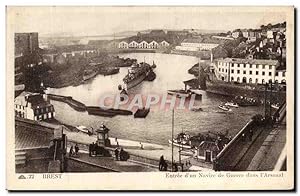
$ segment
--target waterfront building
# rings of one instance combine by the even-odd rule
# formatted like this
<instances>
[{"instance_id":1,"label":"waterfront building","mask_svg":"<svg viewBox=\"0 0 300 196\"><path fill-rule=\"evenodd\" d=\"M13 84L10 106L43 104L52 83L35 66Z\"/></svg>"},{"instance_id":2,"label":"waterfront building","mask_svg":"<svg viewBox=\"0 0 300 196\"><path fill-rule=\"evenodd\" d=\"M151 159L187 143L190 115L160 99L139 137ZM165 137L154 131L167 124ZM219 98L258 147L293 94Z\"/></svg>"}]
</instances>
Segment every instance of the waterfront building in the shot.
<instances>
[{"instance_id":1,"label":"waterfront building","mask_svg":"<svg viewBox=\"0 0 300 196\"><path fill-rule=\"evenodd\" d=\"M135 41L131 41L129 44L129 48L138 48L139 44Z\"/></svg>"},{"instance_id":2,"label":"waterfront building","mask_svg":"<svg viewBox=\"0 0 300 196\"><path fill-rule=\"evenodd\" d=\"M19 96L15 98L14 103L15 116L16 116L27 119L34 120L44 120L54 118L55 114L54 108L53 106L48 99L46 94L34 93L23 91Z\"/></svg>"},{"instance_id":3,"label":"waterfront building","mask_svg":"<svg viewBox=\"0 0 300 196\"><path fill-rule=\"evenodd\" d=\"M118 48L121 49L127 48L136 49L136 48L141 49L155 49L159 48L168 47L170 44L166 40L158 38L154 39L148 37L142 38L139 37L138 39L136 36L136 39L126 42L128 41L122 41L118 44Z\"/></svg>"},{"instance_id":4,"label":"waterfront building","mask_svg":"<svg viewBox=\"0 0 300 196\"><path fill-rule=\"evenodd\" d=\"M229 36L212 36L212 38L223 40L234 40L234 38Z\"/></svg>"},{"instance_id":5,"label":"waterfront building","mask_svg":"<svg viewBox=\"0 0 300 196\"><path fill-rule=\"evenodd\" d=\"M220 80L228 82L246 83L253 84L263 84L271 81L273 82L277 82L282 84L286 84L285 70L280 69L280 63L276 60L254 59L227 58L223 59L217 59L215 62L215 71L216 77Z\"/></svg>"},{"instance_id":6,"label":"waterfront building","mask_svg":"<svg viewBox=\"0 0 300 196\"><path fill-rule=\"evenodd\" d=\"M205 42L201 39L185 39L181 44L180 46L176 46L175 49L178 50L192 51L211 50L219 45L219 44L211 42Z\"/></svg>"},{"instance_id":7,"label":"waterfront building","mask_svg":"<svg viewBox=\"0 0 300 196\"><path fill-rule=\"evenodd\" d=\"M129 44L127 43L128 42L122 41L118 44L118 48L124 48L125 49L129 48Z\"/></svg>"},{"instance_id":8,"label":"waterfront building","mask_svg":"<svg viewBox=\"0 0 300 196\"><path fill-rule=\"evenodd\" d=\"M149 47L147 42L143 40L143 41L140 42L138 47L140 48L147 49Z\"/></svg>"},{"instance_id":9,"label":"waterfront building","mask_svg":"<svg viewBox=\"0 0 300 196\"><path fill-rule=\"evenodd\" d=\"M152 49L156 49L160 46L159 45L156 41L153 40L153 41L149 43L149 47Z\"/></svg>"},{"instance_id":10,"label":"waterfront building","mask_svg":"<svg viewBox=\"0 0 300 196\"><path fill-rule=\"evenodd\" d=\"M164 40L160 42L161 47L168 47L170 44L166 41Z\"/></svg>"}]
</instances>

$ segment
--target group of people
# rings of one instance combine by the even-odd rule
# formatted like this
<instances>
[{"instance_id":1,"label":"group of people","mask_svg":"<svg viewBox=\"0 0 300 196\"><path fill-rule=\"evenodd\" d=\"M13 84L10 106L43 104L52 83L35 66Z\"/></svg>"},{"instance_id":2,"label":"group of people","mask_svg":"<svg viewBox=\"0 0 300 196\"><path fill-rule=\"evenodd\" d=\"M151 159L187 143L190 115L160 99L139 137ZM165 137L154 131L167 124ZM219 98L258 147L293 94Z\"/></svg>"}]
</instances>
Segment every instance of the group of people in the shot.
<instances>
[{"instance_id":1,"label":"group of people","mask_svg":"<svg viewBox=\"0 0 300 196\"><path fill-rule=\"evenodd\" d=\"M92 155L96 155L97 147L98 145L93 142L92 144L89 144L89 155L91 158Z\"/></svg>"},{"instance_id":2,"label":"group of people","mask_svg":"<svg viewBox=\"0 0 300 196\"><path fill-rule=\"evenodd\" d=\"M77 144L76 143L74 148L73 145L71 145L69 153L69 157L71 157L75 155L76 156L78 156L79 148ZM75 153L74 151L75 148Z\"/></svg>"},{"instance_id":3,"label":"group of people","mask_svg":"<svg viewBox=\"0 0 300 196\"><path fill-rule=\"evenodd\" d=\"M115 152L115 158L117 161L121 160L119 161L124 161L128 160L130 156L129 156L128 152L127 152L122 148L118 149L120 148L116 148L114 152Z\"/></svg>"}]
</instances>

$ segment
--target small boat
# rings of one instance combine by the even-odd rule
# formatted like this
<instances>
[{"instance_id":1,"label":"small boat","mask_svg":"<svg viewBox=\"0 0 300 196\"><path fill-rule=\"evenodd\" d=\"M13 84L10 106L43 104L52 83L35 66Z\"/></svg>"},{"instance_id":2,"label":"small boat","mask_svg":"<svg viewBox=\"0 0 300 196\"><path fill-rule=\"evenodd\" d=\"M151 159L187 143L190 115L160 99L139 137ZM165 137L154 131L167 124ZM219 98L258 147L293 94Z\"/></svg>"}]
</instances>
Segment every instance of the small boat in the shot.
<instances>
[{"instance_id":1,"label":"small boat","mask_svg":"<svg viewBox=\"0 0 300 196\"><path fill-rule=\"evenodd\" d=\"M178 137L173 138L171 142L171 140L168 140L169 144L173 144L174 146L179 147L185 149L190 149L192 148L190 139L190 135L185 133L180 133L176 136Z\"/></svg>"},{"instance_id":2,"label":"small boat","mask_svg":"<svg viewBox=\"0 0 300 196\"><path fill-rule=\"evenodd\" d=\"M80 125L75 127L78 131L86 134L91 135L93 134L93 127L92 130L89 130L87 127Z\"/></svg>"},{"instance_id":3,"label":"small boat","mask_svg":"<svg viewBox=\"0 0 300 196\"><path fill-rule=\"evenodd\" d=\"M271 107L278 110L279 108L279 104L271 104Z\"/></svg>"},{"instance_id":4,"label":"small boat","mask_svg":"<svg viewBox=\"0 0 300 196\"><path fill-rule=\"evenodd\" d=\"M83 81L86 81L96 76L97 75L97 71L93 70L85 70L83 77Z\"/></svg>"},{"instance_id":5,"label":"small boat","mask_svg":"<svg viewBox=\"0 0 300 196\"><path fill-rule=\"evenodd\" d=\"M187 98L191 96L191 92L187 90L168 90L167 93L171 95L176 95L178 97L186 97Z\"/></svg>"},{"instance_id":6,"label":"small boat","mask_svg":"<svg viewBox=\"0 0 300 196\"><path fill-rule=\"evenodd\" d=\"M234 107L238 108L240 106L236 103L232 102L229 102L225 103L225 106Z\"/></svg>"},{"instance_id":7,"label":"small boat","mask_svg":"<svg viewBox=\"0 0 300 196\"><path fill-rule=\"evenodd\" d=\"M179 143L175 140L173 140L173 145L177 147L179 147L185 149L190 149L193 147L188 144ZM172 141L170 140L168 140L169 144L172 144Z\"/></svg>"},{"instance_id":8,"label":"small boat","mask_svg":"<svg viewBox=\"0 0 300 196\"><path fill-rule=\"evenodd\" d=\"M223 105L219 105L218 108L225 111L231 111L231 109L227 106Z\"/></svg>"}]
</instances>

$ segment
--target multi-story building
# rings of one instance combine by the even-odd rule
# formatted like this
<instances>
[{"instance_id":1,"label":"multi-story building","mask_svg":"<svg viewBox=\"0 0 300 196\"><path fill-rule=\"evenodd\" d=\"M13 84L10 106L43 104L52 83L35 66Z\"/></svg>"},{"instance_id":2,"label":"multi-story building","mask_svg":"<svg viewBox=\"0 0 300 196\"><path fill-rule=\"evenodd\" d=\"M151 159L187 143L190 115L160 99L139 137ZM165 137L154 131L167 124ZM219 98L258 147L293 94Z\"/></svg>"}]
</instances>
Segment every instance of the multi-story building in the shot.
<instances>
[{"instance_id":1,"label":"multi-story building","mask_svg":"<svg viewBox=\"0 0 300 196\"><path fill-rule=\"evenodd\" d=\"M228 82L246 83L253 84L263 84L270 81L285 84L286 80L285 73L286 75L286 70L276 70L280 66L277 60L253 59L228 58L223 59L217 59L214 64L216 77L220 80Z\"/></svg>"},{"instance_id":2,"label":"multi-story building","mask_svg":"<svg viewBox=\"0 0 300 196\"><path fill-rule=\"evenodd\" d=\"M44 120L54 118L55 114L54 108L53 106L48 99L46 94L34 93L27 92L23 91L19 96L15 98L14 103L15 109L15 115L19 117L34 120Z\"/></svg>"},{"instance_id":3,"label":"multi-story building","mask_svg":"<svg viewBox=\"0 0 300 196\"><path fill-rule=\"evenodd\" d=\"M193 51L210 50L218 46L219 44L216 43L204 42L200 39L187 39L183 41L180 46L176 46L175 49L178 50Z\"/></svg>"}]
</instances>

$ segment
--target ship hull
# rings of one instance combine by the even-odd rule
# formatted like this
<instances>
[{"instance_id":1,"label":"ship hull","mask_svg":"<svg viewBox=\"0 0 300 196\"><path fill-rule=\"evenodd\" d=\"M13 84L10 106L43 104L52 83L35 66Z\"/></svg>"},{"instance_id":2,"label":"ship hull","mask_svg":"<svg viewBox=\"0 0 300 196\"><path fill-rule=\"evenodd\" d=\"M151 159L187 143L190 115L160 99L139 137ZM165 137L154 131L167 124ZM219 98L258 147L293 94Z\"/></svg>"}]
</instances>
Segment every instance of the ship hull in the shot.
<instances>
[{"instance_id":1,"label":"ship hull","mask_svg":"<svg viewBox=\"0 0 300 196\"><path fill-rule=\"evenodd\" d=\"M125 83L125 86L127 90L128 90L138 85L144 81L146 77L146 74L143 74L138 77L134 79L127 83Z\"/></svg>"}]
</instances>

